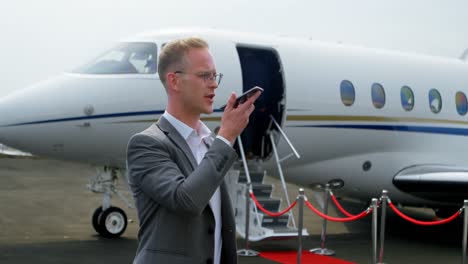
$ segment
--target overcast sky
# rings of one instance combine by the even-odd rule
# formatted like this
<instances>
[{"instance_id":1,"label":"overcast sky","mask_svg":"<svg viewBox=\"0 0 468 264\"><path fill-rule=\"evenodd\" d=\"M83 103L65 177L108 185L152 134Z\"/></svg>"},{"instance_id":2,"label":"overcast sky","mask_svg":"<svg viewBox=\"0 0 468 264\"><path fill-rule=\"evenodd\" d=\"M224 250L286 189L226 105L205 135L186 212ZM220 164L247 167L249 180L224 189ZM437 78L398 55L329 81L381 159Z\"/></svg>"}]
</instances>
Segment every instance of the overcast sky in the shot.
<instances>
[{"instance_id":1,"label":"overcast sky","mask_svg":"<svg viewBox=\"0 0 468 264\"><path fill-rule=\"evenodd\" d=\"M348 43L367 47L393 49L440 56L459 57L468 46L468 1L464 0L409 0L303 0L289 1L263 0L259 1L249 0L228 1L202 0L193 1L169 0L164 1L134 0L130 1L110 0L83 0L79 1L51 0L34 1L30 0L5 0L0 7L1 58L0 63L0 97L8 93L78 66L113 44L116 40L145 31L174 27L192 26L296 36L302 36L319 40Z\"/></svg>"}]
</instances>

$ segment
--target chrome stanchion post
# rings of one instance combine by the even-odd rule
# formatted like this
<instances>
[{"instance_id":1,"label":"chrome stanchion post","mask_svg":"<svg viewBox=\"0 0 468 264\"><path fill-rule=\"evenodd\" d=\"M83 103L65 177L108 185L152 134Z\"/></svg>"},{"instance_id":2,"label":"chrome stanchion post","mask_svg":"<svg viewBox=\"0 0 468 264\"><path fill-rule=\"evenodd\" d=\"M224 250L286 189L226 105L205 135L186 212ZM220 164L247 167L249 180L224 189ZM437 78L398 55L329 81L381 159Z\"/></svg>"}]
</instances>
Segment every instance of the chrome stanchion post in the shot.
<instances>
[{"instance_id":1,"label":"chrome stanchion post","mask_svg":"<svg viewBox=\"0 0 468 264\"><path fill-rule=\"evenodd\" d=\"M321 246L320 248L316 248L309 250L311 252L319 255L323 255L330 256L335 255L335 251L325 248L326 235L327 229L327 221L324 217L323 219L322 229L321 236ZM330 194L330 184L327 183L325 186L324 197L324 204L323 213L328 216L328 206Z\"/></svg>"},{"instance_id":2,"label":"chrome stanchion post","mask_svg":"<svg viewBox=\"0 0 468 264\"><path fill-rule=\"evenodd\" d=\"M302 188L299 189L298 204L298 216L299 220L298 229L298 246L297 259L297 263L299 264L301 263L302 247L302 242L303 222L303 216L304 196L304 189Z\"/></svg>"},{"instance_id":3,"label":"chrome stanchion post","mask_svg":"<svg viewBox=\"0 0 468 264\"><path fill-rule=\"evenodd\" d=\"M237 253L240 256L257 256L259 253L256 251L249 249L249 236L250 216L250 193L251 183L247 181L246 186L246 195L245 197L246 201L245 216L246 214L245 221L245 249L238 250Z\"/></svg>"},{"instance_id":4,"label":"chrome stanchion post","mask_svg":"<svg viewBox=\"0 0 468 264\"><path fill-rule=\"evenodd\" d=\"M468 200L464 200L464 204L463 209L464 216L463 235L463 242L462 247L463 245L462 252L462 264L466 264L467 256L467 245L468 219L468 211L467 213L468 207Z\"/></svg>"},{"instance_id":5,"label":"chrome stanchion post","mask_svg":"<svg viewBox=\"0 0 468 264\"><path fill-rule=\"evenodd\" d=\"M246 200L246 207L245 214L246 212L245 225L245 247L246 251L249 251L249 236L250 218L250 198L249 191L251 184L249 181L247 184L246 182L246 194L245 198Z\"/></svg>"},{"instance_id":6,"label":"chrome stanchion post","mask_svg":"<svg viewBox=\"0 0 468 264\"><path fill-rule=\"evenodd\" d=\"M383 190L381 200L382 198L381 205L381 217L380 236L380 246L379 259L378 263L381 264L383 264L384 244L385 232L386 210L386 206L388 197L388 194L387 190Z\"/></svg>"},{"instance_id":7,"label":"chrome stanchion post","mask_svg":"<svg viewBox=\"0 0 468 264\"><path fill-rule=\"evenodd\" d=\"M378 206L378 199L374 198L373 197L371 201L372 215L372 264L376 264L377 262L377 230Z\"/></svg>"}]
</instances>

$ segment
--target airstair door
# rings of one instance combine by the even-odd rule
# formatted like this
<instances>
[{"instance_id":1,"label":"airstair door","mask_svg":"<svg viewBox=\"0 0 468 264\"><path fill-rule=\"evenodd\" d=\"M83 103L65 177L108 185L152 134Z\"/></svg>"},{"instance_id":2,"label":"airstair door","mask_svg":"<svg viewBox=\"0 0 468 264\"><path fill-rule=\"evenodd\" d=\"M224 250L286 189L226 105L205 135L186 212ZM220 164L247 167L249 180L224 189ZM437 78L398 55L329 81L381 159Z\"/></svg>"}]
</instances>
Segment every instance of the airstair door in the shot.
<instances>
[{"instance_id":1,"label":"airstair door","mask_svg":"<svg viewBox=\"0 0 468 264\"><path fill-rule=\"evenodd\" d=\"M267 47L260 47L245 45L238 45L237 49L242 70L243 87L243 91L247 91L253 87L258 86L263 87L264 91L255 104L255 109L250 118L249 124L241 135L245 153L248 160L257 159L265 160L271 157L273 148L272 148L268 133L269 129L276 129L272 124L271 115L280 126L284 120L285 108L285 101L286 92L281 63L279 55L273 48Z\"/></svg>"}]
</instances>

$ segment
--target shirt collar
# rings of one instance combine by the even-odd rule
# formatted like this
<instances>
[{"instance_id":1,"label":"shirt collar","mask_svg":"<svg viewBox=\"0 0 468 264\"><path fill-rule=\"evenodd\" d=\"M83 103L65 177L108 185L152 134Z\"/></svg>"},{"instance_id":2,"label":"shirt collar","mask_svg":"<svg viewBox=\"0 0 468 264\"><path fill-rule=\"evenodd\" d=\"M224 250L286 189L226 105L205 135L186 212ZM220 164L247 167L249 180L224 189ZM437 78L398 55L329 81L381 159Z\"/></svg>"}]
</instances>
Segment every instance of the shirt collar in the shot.
<instances>
[{"instance_id":1,"label":"shirt collar","mask_svg":"<svg viewBox=\"0 0 468 264\"><path fill-rule=\"evenodd\" d=\"M180 134L186 141L190 136L192 133L196 135L197 133L200 138L205 140L205 143L207 137L210 138L211 132L209 128L202 122L199 119L198 124L196 130L190 127L170 114L166 110L163 115L169 122ZM209 144L212 142L207 142Z\"/></svg>"},{"instance_id":2,"label":"shirt collar","mask_svg":"<svg viewBox=\"0 0 468 264\"><path fill-rule=\"evenodd\" d=\"M197 129L198 135L201 137L199 138L205 139L211 135L211 131L203 122L199 121L198 120L198 125Z\"/></svg>"}]
</instances>

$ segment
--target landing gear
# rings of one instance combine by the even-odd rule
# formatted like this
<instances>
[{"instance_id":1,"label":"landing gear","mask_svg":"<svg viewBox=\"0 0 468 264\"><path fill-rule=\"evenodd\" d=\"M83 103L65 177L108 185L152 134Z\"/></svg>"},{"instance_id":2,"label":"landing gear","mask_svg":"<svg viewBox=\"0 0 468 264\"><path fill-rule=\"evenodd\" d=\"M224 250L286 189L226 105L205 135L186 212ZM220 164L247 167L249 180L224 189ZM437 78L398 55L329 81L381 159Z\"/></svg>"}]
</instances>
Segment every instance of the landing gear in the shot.
<instances>
[{"instance_id":1,"label":"landing gear","mask_svg":"<svg viewBox=\"0 0 468 264\"><path fill-rule=\"evenodd\" d=\"M125 232L127 225L127 217L124 211L117 207L110 207L103 211L102 207L98 207L95 211L92 218L93 227L101 236L109 238L116 238L121 236Z\"/></svg>"},{"instance_id":2,"label":"landing gear","mask_svg":"<svg viewBox=\"0 0 468 264\"><path fill-rule=\"evenodd\" d=\"M90 183L87 188L96 193L103 193L103 200L102 205L95 210L92 216L92 225L96 232L102 236L108 238L116 238L121 236L126 230L128 221L125 212L120 208L111 206L111 198L112 194L116 194L129 208L133 208L133 205L115 188L119 171L116 169L104 169L103 171L99 170L96 176L92 178Z\"/></svg>"},{"instance_id":3,"label":"landing gear","mask_svg":"<svg viewBox=\"0 0 468 264\"><path fill-rule=\"evenodd\" d=\"M101 227L99 224L100 217L102 213L103 212L102 207L98 207L94 212L92 218L92 223L93 227L97 233L103 236L104 232L103 231L102 225Z\"/></svg>"}]
</instances>

